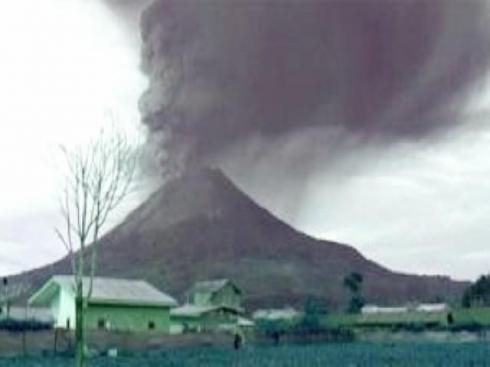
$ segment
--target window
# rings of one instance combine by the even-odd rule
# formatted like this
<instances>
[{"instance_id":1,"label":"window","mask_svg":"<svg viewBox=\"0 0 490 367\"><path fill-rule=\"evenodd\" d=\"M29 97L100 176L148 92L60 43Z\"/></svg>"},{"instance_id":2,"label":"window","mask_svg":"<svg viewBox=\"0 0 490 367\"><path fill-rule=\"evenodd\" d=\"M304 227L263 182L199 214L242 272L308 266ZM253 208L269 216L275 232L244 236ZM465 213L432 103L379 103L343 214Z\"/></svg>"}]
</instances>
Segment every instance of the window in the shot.
<instances>
[{"instance_id":1,"label":"window","mask_svg":"<svg viewBox=\"0 0 490 367\"><path fill-rule=\"evenodd\" d=\"M150 330L154 330L155 328L155 322L153 321L149 321L148 324L148 329Z\"/></svg>"},{"instance_id":2,"label":"window","mask_svg":"<svg viewBox=\"0 0 490 367\"><path fill-rule=\"evenodd\" d=\"M97 323L98 329L105 329L106 327L106 320L102 318L100 319L99 319Z\"/></svg>"}]
</instances>

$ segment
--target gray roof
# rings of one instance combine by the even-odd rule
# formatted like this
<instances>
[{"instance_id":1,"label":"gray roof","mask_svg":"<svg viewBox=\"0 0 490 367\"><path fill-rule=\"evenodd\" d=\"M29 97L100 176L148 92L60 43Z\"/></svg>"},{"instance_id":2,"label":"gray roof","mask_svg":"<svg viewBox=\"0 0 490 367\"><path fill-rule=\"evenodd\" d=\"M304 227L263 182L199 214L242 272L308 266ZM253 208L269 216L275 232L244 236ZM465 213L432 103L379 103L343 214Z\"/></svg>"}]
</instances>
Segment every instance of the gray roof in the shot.
<instances>
[{"instance_id":1,"label":"gray roof","mask_svg":"<svg viewBox=\"0 0 490 367\"><path fill-rule=\"evenodd\" d=\"M195 284L191 290L191 292L205 292L214 293L218 291L224 287L228 284L231 284L237 291L241 293L240 289L228 279L215 279L217 280L212 280L202 281L195 283Z\"/></svg>"},{"instance_id":2,"label":"gray roof","mask_svg":"<svg viewBox=\"0 0 490 367\"><path fill-rule=\"evenodd\" d=\"M206 313L214 310L218 308L214 306L202 306L191 304L186 304L182 306L171 310L171 316L175 316L198 317Z\"/></svg>"},{"instance_id":3,"label":"gray roof","mask_svg":"<svg viewBox=\"0 0 490 367\"><path fill-rule=\"evenodd\" d=\"M103 277L94 277L92 294L90 298L89 302L94 303L103 303L133 305L167 306L172 307L177 306L177 301L169 295L162 292L145 281L141 280L109 278ZM53 297L53 287L56 292L59 286L72 291L74 290L74 277L70 275L58 275L52 277L43 287L30 298L29 304L45 304L44 299ZM89 277L83 278L83 285L85 296L88 294L89 282Z\"/></svg>"}]
</instances>

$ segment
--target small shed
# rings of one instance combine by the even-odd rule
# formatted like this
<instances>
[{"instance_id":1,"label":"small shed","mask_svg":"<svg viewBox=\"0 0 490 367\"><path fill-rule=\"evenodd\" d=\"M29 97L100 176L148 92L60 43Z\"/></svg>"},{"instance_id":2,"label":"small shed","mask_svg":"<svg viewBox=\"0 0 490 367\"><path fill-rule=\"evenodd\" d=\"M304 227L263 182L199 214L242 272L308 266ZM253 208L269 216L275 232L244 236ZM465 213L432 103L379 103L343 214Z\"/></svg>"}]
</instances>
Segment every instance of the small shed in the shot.
<instances>
[{"instance_id":1,"label":"small shed","mask_svg":"<svg viewBox=\"0 0 490 367\"><path fill-rule=\"evenodd\" d=\"M191 304L186 304L182 306L171 310L172 329L174 333L189 332L201 332L221 330L233 330L237 325L241 312L240 312L234 308L230 308L226 306L203 306Z\"/></svg>"},{"instance_id":2,"label":"small shed","mask_svg":"<svg viewBox=\"0 0 490 367\"><path fill-rule=\"evenodd\" d=\"M185 332L197 332L223 330L234 330L238 325L239 318L244 312L241 306L242 292L238 286L228 279L218 279L197 282L187 293L187 303L182 306L171 310L172 332L176 333Z\"/></svg>"},{"instance_id":3,"label":"small shed","mask_svg":"<svg viewBox=\"0 0 490 367\"><path fill-rule=\"evenodd\" d=\"M94 277L93 282L93 289L85 316L85 324L88 329L95 329L140 332L145 331L155 331L168 332L170 328L170 310L178 305L176 300L170 296L162 292L143 280L134 280L99 277ZM75 329L75 297L74 276L58 275L53 277L31 296L28 302L30 307L50 307L56 328ZM89 278L83 278L84 293L88 295Z\"/></svg>"}]
</instances>

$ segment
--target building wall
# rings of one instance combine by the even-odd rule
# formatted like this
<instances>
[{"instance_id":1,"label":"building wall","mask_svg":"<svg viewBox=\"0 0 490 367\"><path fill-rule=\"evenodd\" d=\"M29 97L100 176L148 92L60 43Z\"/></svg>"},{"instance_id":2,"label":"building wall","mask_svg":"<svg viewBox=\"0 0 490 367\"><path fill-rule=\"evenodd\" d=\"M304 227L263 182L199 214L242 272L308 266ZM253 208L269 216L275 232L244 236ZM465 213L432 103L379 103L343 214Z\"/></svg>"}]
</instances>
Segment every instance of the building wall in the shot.
<instances>
[{"instance_id":1,"label":"building wall","mask_svg":"<svg viewBox=\"0 0 490 367\"><path fill-rule=\"evenodd\" d=\"M55 297L53 297L50 307L52 311L55 321L55 327L62 328L68 328L74 330L75 328L75 302L73 292L67 289L60 287Z\"/></svg>"},{"instance_id":2,"label":"building wall","mask_svg":"<svg viewBox=\"0 0 490 367\"><path fill-rule=\"evenodd\" d=\"M241 305L241 296L231 284L228 284L218 291L214 293L205 291L197 291L193 293L191 298L193 304L204 306L214 305L219 306L223 305L228 306L232 308L239 308Z\"/></svg>"},{"instance_id":3,"label":"building wall","mask_svg":"<svg viewBox=\"0 0 490 367\"><path fill-rule=\"evenodd\" d=\"M122 306L116 305L90 304L87 310L85 321L88 329L96 329L105 328L100 325L103 320L106 329L110 330L140 332L149 332L154 331L165 332L169 332L170 328L170 309L166 307ZM154 328L150 329L148 323L153 322Z\"/></svg>"},{"instance_id":4,"label":"building wall","mask_svg":"<svg viewBox=\"0 0 490 367\"><path fill-rule=\"evenodd\" d=\"M171 320L172 324L172 329L175 330L179 330L180 332L199 331L197 332L202 331L202 322L201 317L196 317L176 316L172 316Z\"/></svg>"},{"instance_id":5,"label":"building wall","mask_svg":"<svg viewBox=\"0 0 490 367\"><path fill-rule=\"evenodd\" d=\"M210 302L215 305L225 305L232 308L239 308L241 304L241 296L231 284L228 284L220 290L214 294Z\"/></svg>"},{"instance_id":6,"label":"building wall","mask_svg":"<svg viewBox=\"0 0 490 367\"><path fill-rule=\"evenodd\" d=\"M204 306L210 305L211 303L211 294L208 292L197 292L197 291L192 294L192 304Z\"/></svg>"},{"instance_id":7,"label":"building wall","mask_svg":"<svg viewBox=\"0 0 490 367\"><path fill-rule=\"evenodd\" d=\"M179 316L172 316L172 323L175 330L180 329L184 332L198 332L218 330L224 326L236 325L237 321L237 316L226 311L222 310L216 310L197 317Z\"/></svg>"},{"instance_id":8,"label":"building wall","mask_svg":"<svg viewBox=\"0 0 490 367\"><path fill-rule=\"evenodd\" d=\"M203 315L202 322L204 330L213 330L222 326L236 324L237 322L237 316L225 310L220 309Z\"/></svg>"}]
</instances>

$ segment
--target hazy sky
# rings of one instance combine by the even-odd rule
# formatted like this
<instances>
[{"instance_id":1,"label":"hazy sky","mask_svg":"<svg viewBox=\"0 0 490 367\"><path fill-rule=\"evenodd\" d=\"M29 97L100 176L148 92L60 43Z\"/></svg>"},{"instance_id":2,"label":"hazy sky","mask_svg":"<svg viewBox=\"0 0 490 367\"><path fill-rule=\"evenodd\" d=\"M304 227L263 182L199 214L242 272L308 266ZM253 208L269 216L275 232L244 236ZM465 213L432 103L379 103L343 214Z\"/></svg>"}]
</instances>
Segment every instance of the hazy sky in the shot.
<instances>
[{"instance_id":1,"label":"hazy sky","mask_svg":"<svg viewBox=\"0 0 490 367\"><path fill-rule=\"evenodd\" d=\"M72 145L82 142L97 133L103 125L112 124L111 119L135 130L140 127L136 102L146 83L145 79L138 71L139 58L137 48L109 9L98 0L8 0L0 4L0 81L0 169L2 173L0 184L0 274L44 264L63 255L64 248L56 239L53 229L57 222L57 203L56 190L60 188L60 173L52 160L57 153L59 144Z\"/></svg>"},{"instance_id":2,"label":"hazy sky","mask_svg":"<svg viewBox=\"0 0 490 367\"><path fill-rule=\"evenodd\" d=\"M315 163L317 168L291 180L290 160L304 144L315 144L327 151L336 144L336 131L319 132L314 129L298 136L282 138L266 151L254 150L252 144L249 152L223 163L225 168L240 185L263 205L296 227L312 235L354 245L367 257L396 270L434 274L441 273L460 278L473 278L481 273L490 271L490 137L490 84L483 73L480 84L474 89L459 118L466 123L464 128L454 128L429 143L423 141L405 142L379 147L375 142L359 147L356 142L343 139L343 146L336 148L335 159ZM137 101L148 82L139 71L139 49L136 22L124 22L126 13L117 11L96 0L11 0L1 5L0 26L1 61L0 66L0 168L3 172L0 184L0 274L15 272L52 261L63 255L63 248L54 235L53 228L57 223L56 191L59 187L59 175L51 161L57 145L81 143L107 122L112 111L122 123L140 129Z\"/></svg>"}]
</instances>

